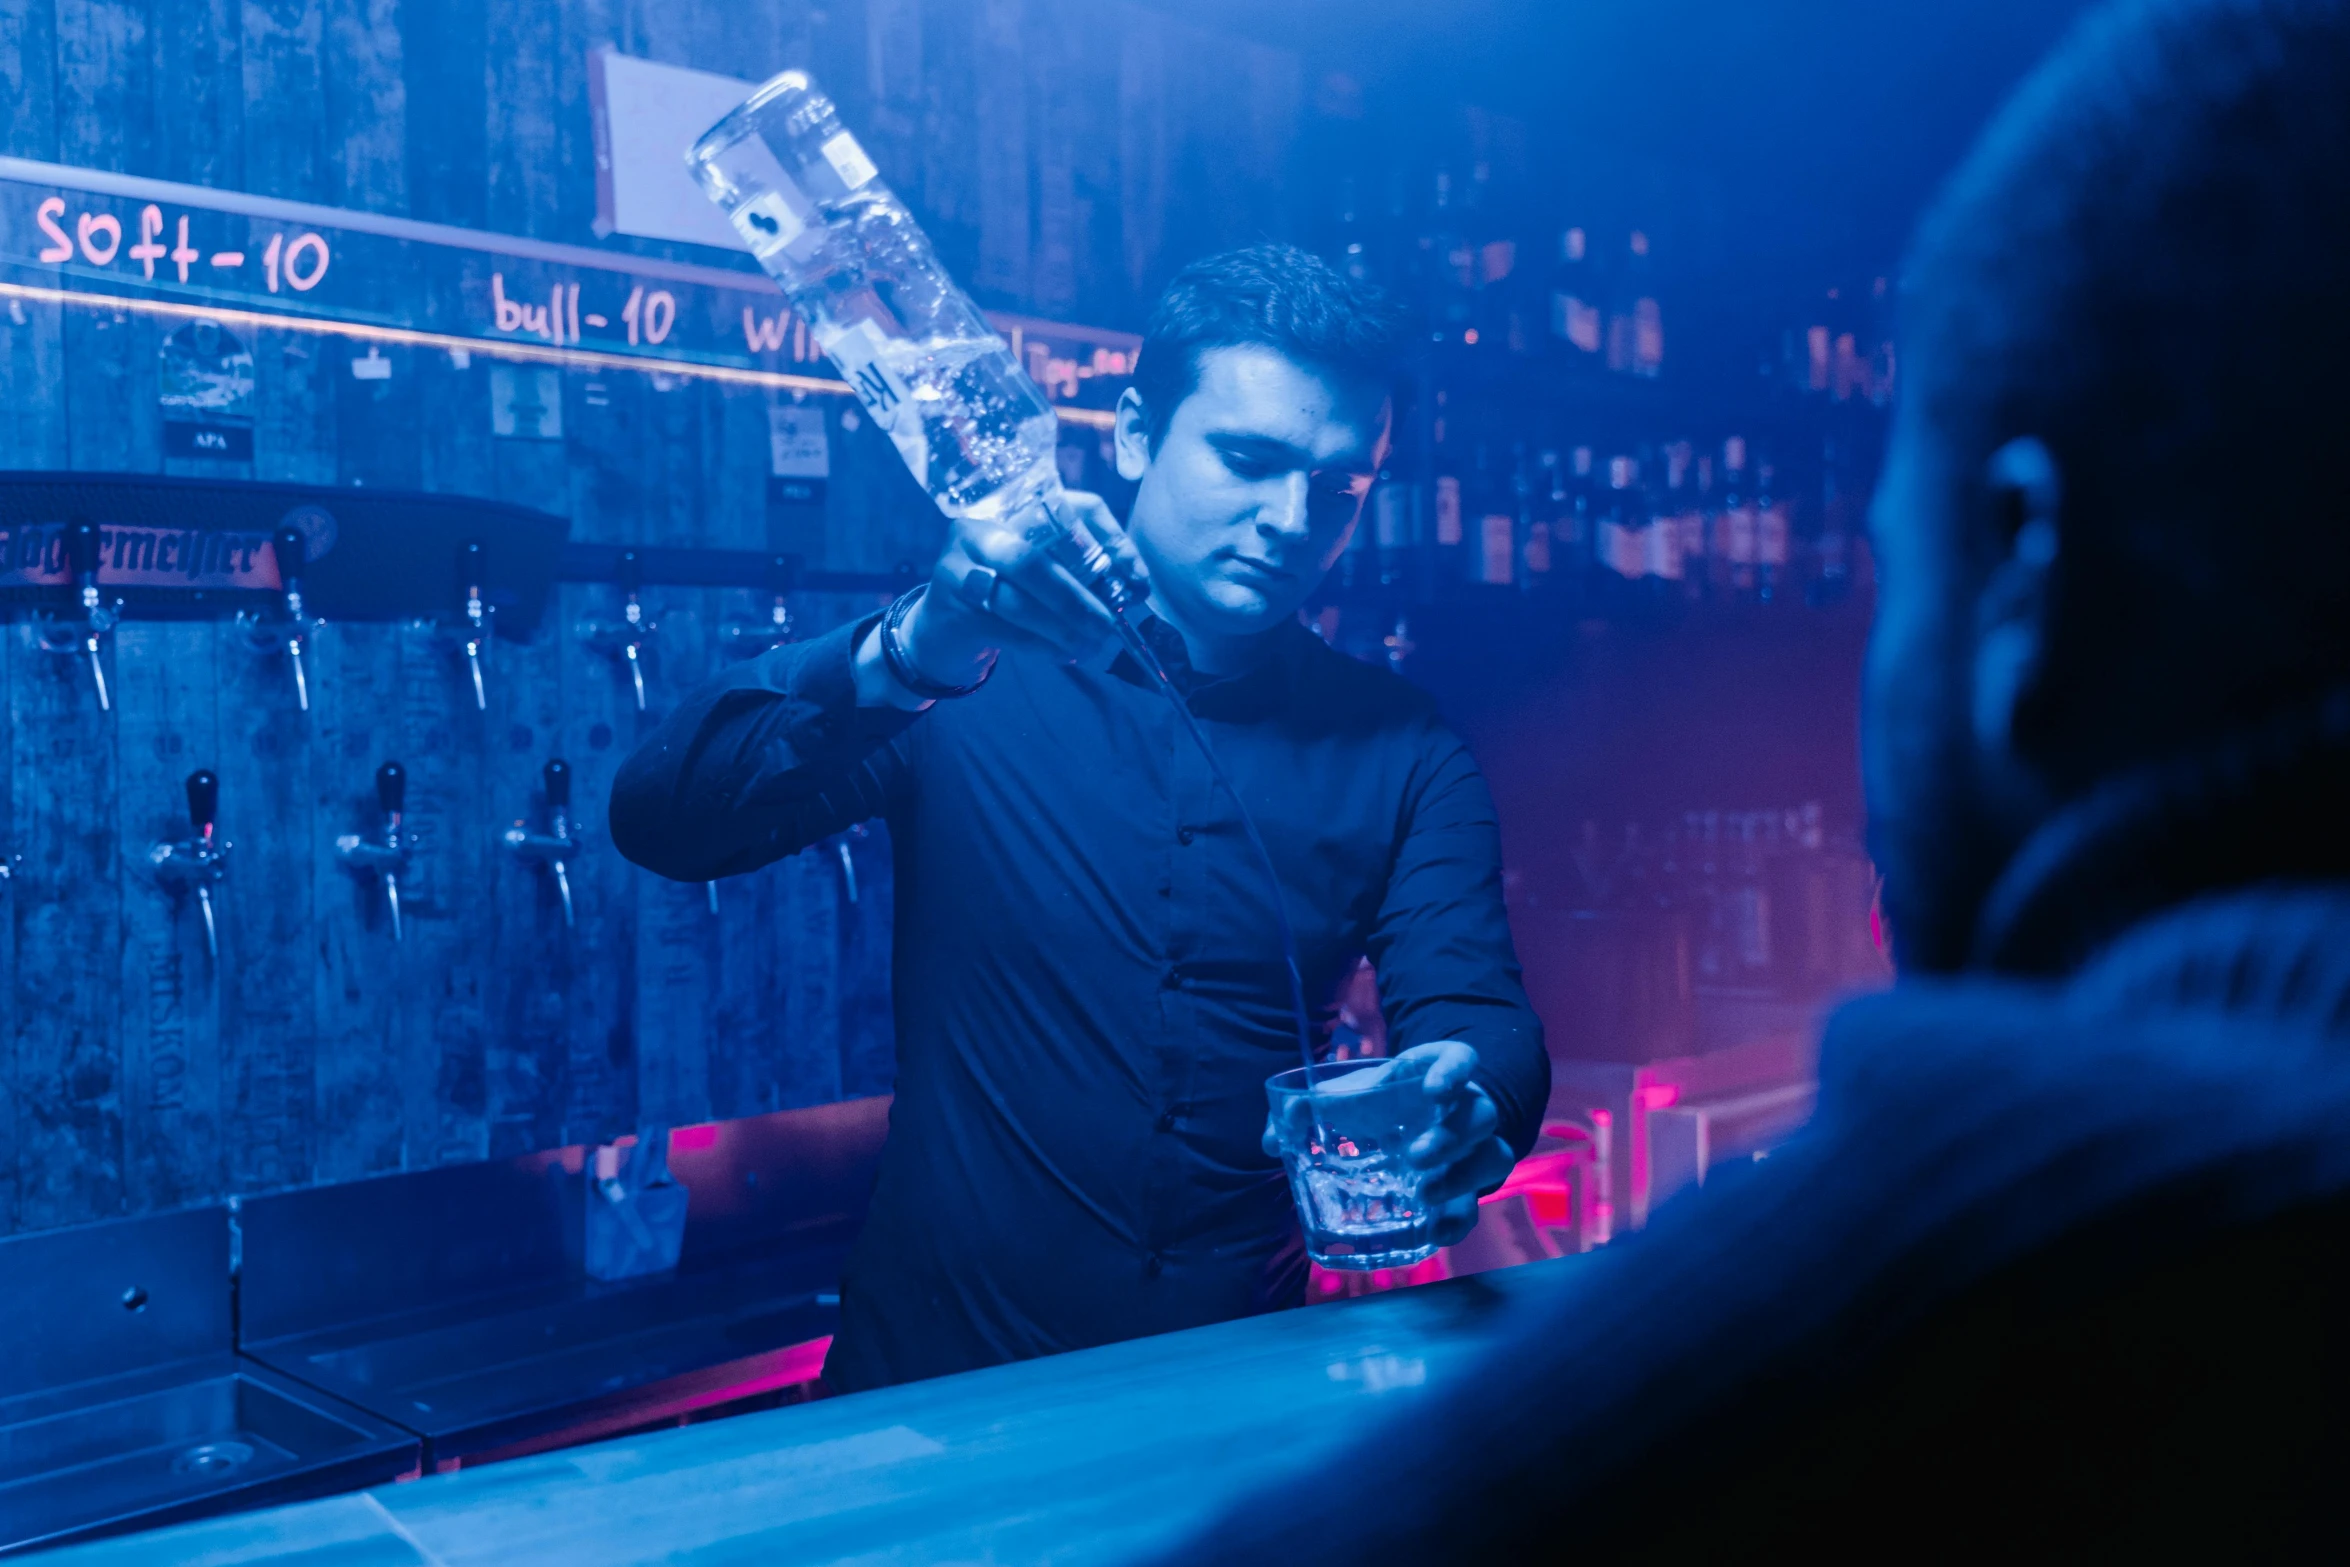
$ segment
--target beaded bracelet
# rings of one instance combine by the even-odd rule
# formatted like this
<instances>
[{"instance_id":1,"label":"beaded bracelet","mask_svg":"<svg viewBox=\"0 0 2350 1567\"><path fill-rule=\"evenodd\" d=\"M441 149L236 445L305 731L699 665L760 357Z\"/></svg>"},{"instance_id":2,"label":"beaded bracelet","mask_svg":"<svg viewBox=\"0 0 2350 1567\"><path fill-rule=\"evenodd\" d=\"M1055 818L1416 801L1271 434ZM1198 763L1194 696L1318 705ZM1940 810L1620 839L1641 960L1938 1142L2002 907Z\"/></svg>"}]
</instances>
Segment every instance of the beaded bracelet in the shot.
<instances>
[{"instance_id":1,"label":"beaded bracelet","mask_svg":"<svg viewBox=\"0 0 2350 1567\"><path fill-rule=\"evenodd\" d=\"M978 680L966 685L949 685L931 679L917 669L904 645L902 624L913 607L928 590L925 584L911 589L892 602L883 618L880 641L885 665L893 680L910 693L926 701L951 699L966 696L978 690L993 675L993 659Z\"/></svg>"}]
</instances>

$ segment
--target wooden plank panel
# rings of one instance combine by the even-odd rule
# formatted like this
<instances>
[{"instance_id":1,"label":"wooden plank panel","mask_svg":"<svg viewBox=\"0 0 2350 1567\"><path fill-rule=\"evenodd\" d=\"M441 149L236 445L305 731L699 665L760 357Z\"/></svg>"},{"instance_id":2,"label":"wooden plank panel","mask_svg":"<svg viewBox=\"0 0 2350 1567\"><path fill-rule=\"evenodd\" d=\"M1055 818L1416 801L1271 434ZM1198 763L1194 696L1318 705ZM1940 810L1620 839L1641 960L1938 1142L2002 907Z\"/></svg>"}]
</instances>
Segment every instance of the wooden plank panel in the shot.
<instances>
[{"instance_id":1,"label":"wooden plank panel","mask_svg":"<svg viewBox=\"0 0 2350 1567\"><path fill-rule=\"evenodd\" d=\"M637 914L633 983L640 1121L648 1126L706 1119L709 1057L713 1049L711 1008L719 956L719 920L710 911L709 890L698 884L678 884L622 866L612 857ZM665 378L648 380L646 442L635 455L646 477L644 506L636 516L616 520L630 541L710 543L713 520L706 499L715 468L723 468L723 405L710 388ZM648 713L639 719L626 699L619 705L634 744L679 696L701 682L715 663L715 636L705 609L709 593L667 588L649 596L662 626ZM599 803L609 800L608 772L597 791Z\"/></svg>"},{"instance_id":2,"label":"wooden plank panel","mask_svg":"<svg viewBox=\"0 0 2350 1567\"><path fill-rule=\"evenodd\" d=\"M66 413L64 306L11 300L0 313L0 469L59 469L69 465L69 446ZM21 209L0 213L0 235L13 248L19 246L32 217Z\"/></svg>"},{"instance_id":3,"label":"wooden plank panel","mask_svg":"<svg viewBox=\"0 0 2350 1567\"><path fill-rule=\"evenodd\" d=\"M440 626L410 622L391 630L399 646L396 742L409 773L407 830L415 842L406 888L410 920L396 1024L405 1138L404 1163L419 1168L487 1157L486 1071L491 983L498 957L491 890L501 873L494 836L502 824L485 789L485 750L491 718L477 709L450 635Z\"/></svg>"},{"instance_id":4,"label":"wooden plank panel","mask_svg":"<svg viewBox=\"0 0 2350 1567\"><path fill-rule=\"evenodd\" d=\"M570 593L576 607L559 646L563 743L574 770L574 808L586 848L573 880L579 908L574 967L566 1000L567 1086L563 1123L566 1141L601 1140L636 1130L642 1055L637 900L642 876L612 849L605 824L612 774L675 691L664 673L669 663L666 628L650 648L646 714L637 712L632 684L619 661L582 643L586 622L619 623L624 599L615 587L581 585ZM680 383L631 374L601 377L607 391L600 406L590 401L587 376L567 377L568 458L572 475L574 537L601 542L645 542L648 515L691 515L692 489L680 498L657 493L658 478L671 461L660 445L663 431L690 443L695 437L691 392ZM659 625L667 596L647 593L647 614Z\"/></svg>"},{"instance_id":5,"label":"wooden plank panel","mask_svg":"<svg viewBox=\"0 0 2350 1567\"><path fill-rule=\"evenodd\" d=\"M57 12L58 157L77 166L143 172L152 167L155 136L154 89L146 7L137 0L59 0ZM75 308L63 314L64 390L69 464L83 470L159 472L161 461L155 322L109 311Z\"/></svg>"},{"instance_id":6,"label":"wooden plank panel","mask_svg":"<svg viewBox=\"0 0 2350 1567\"><path fill-rule=\"evenodd\" d=\"M19 901L35 895L30 877L20 874L17 859L23 847L13 806L15 771L8 759L8 748L0 742L0 868L10 873L0 881L0 999L14 1012L21 1004L17 984L16 908ZM0 1023L0 1236L15 1232L20 1222L19 1173L16 1160L18 1108L15 1067L16 1029ZM0 702L6 702L14 688L17 637L0 627Z\"/></svg>"},{"instance_id":7,"label":"wooden plank panel","mask_svg":"<svg viewBox=\"0 0 2350 1567\"><path fill-rule=\"evenodd\" d=\"M153 41L159 130L153 172L164 178L220 188L244 187L244 147L243 20L241 0L168 0L159 6Z\"/></svg>"},{"instance_id":8,"label":"wooden plank panel","mask_svg":"<svg viewBox=\"0 0 2350 1567\"><path fill-rule=\"evenodd\" d=\"M160 336L156 320L107 310L76 307L62 311L63 375L62 381L68 464L81 471L160 472L162 467L159 367Z\"/></svg>"},{"instance_id":9,"label":"wooden plank panel","mask_svg":"<svg viewBox=\"0 0 2350 1567\"><path fill-rule=\"evenodd\" d=\"M1157 13L1134 7L1126 16L1121 38L1118 85L1118 132L1120 248L1126 279L1138 312L1152 289L1170 269L1161 261L1166 239L1170 155L1164 25Z\"/></svg>"},{"instance_id":10,"label":"wooden plank panel","mask_svg":"<svg viewBox=\"0 0 2350 1567\"><path fill-rule=\"evenodd\" d=\"M639 1120L646 1125L686 1125L709 1118L709 1060L726 1049L713 1014L725 930L744 905L735 881L717 886L718 913L711 912L711 890L698 883L680 883L630 868L622 873L637 908L638 926L634 975ZM711 594L668 589L659 595L662 648L661 681L654 695L653 718L701 680L713 660L713 630L701 605ZM609 781L599 790L599 802L609 801Z\"/></svg>"},{"instance_id":11,"label":"wooden plank panel","mask_svg":"<svg viewBox=\"0 0 2350 1567\"><path fill-rule=\"evenodd\" d=\"M155 96L147 6L138 0L55 0L58 157L73 166L139 173L152 172L155 135Z\"/></svg>"},{"instance_id":12,"label":"wooden plank panel","mask_svg":"<svg viewBox=\"0 0 2350 1567\"><path fill-rule=\"evenodd\" d=\"M1011 302L1025 303L1031 282L1031 205L1029 175L1030 145L1022 30L1023 0L980 0L974 56L976 74L976 122L987 129L978 139L979 257L975 286Z\"/></svg>"},{"instance_id":13,"label":"wooden plank panel","mask_svg":"<svg viewBox=\"0 0 2350 1567\"><path fill-rule=\"evenodd\" d=\"M284 331L256 330L253 348L256 365L255 412L255 476L266 480L332 485L337 477L337 404L333 375L346 361L347 347L338 341Z\"/></svg>"},{"instance_id":14,"label":"wooden plank panel","mask_svg":"<svg viewBox=\"0 0 2350 1567\"><path fill-rule=\"evenodd\" d=\"M405 102L431 110L404 115L406 193L411 216L474 227L497 227L488 222L489 94L488 9L476 0L403 0L397 12L403 40L401 71Z\"/></svg>"},{"instance_id":15,"label":"wooden plank panel","mask_svg":"<svg viewBox=\"0 0 2350 1567\"><path fill-rule=\"evenodd\" d=\"M564 117L561 90L563 28L558 8L541 0L482 0L486 19L488 227L504 232L551 237L561 232Z\"/></svg>"},{"instance_id":16,"label":"wooden plank panel","mask_svg":"<svg viewBox=\"0 0 2350 1567\"><path fill-rule=\"evenodd\" d=\"M402 213L408 209L407 147L408 143L405 43L400 26L401 0L326 0L323 30L327 160L325 179L329 202L373 212ZM432 50L438 42L426 34L419 45ZM427 104L428 113L441 112L438 104Z\"/></svg>"},{"instance_id":17,"label":"wooden plank panel","mask_svg":"<svg viewBox=\"0 0 2350 1567\"><path fill-rule=\"evenodd\" d=\"M579 912L564 1012L567 1046L566 1097L562 1106L563 1143L604 1140L636 1130L639 1047L636 1003L638 872L612 849L606 821L612 776L640 730L628 683L604 660L573 643L565 652L560 674L563 744L573 767L574 812L585 849L572 877ZM613 615L615 595L606 592L595 613Z\"/></svg>"},{"instance_id":18,"label":"wooden plank panel","mask_svg":"<svg viewBox=\"0 0 2350 1567\"><path fill-rule=\"evenodd\" d=\"M700 1085L707 1117L741 1112L720 1108L741 1102L744 1078L771 1075L760 1066L771 1054L780 1019L761 995L762 977L775 963L772 917L774 872L767 870L723 881L718 888L718 913L708 921L704 1041ZM703 482L707 499L699 537L712 547L760 549L767 545L768 397L739 389L708 387L702 392L706 439ZM732 622L762 629L768 624L772 596L751 589L697 594L711 633L695 667L675 672L679 692L729 667L723 637ZM643 1009L649 1027L654 1008L648 999ZM686 1049L684 1041L674 1041L669 1048Z\"/></svg>"},{"instance_id":19,"label":"wooden plank panel","mask_svg":"<svg viewBox=\"0 0 2350 1567\"><path fill-rule=\"evenodd\" d=\"M451 631L459 611L453 574L445 624L402 628L401 742L410 771L411 820L419 838L415 870L419 904L410 971L419 978L402 996L401 1034L410 1164L433 1165L487 1157L490 1145L488 1064L503 953L497 890L518 878L496 836L525 804L524 796L506 797L493 784L493 759L506 749L506 683L520 674L510 637L493 635L485 678L493 706L480 712ZM497 492L487 361L419 351L413 359L422 419L419 447L422 485L429 490L491 496Z\"/></svg>"},{"instance_id":20,"label":"wooden plank panel","mask_svg":"<svg viewBox=\"0 0 2350 1567\"><path fill-rule=\"evenodd\" d=\"M352 1179L402 1168L407 1106L397 1040L396 1003L413 978L406 944L394 941L386 893L380 876L356 874L341 863L334 844L338 834L357 833L375 840L383 827L374 774L385 761L406 761L399 751L402 665L397 628L379 624L327 625L317 638L317 683L310 738L313 795L308 853L316 926L299 965L313 976L317 1147L310 1178L319 1181Z\"/></svg>"},{"instance_id":21,"label":"wooden plank panel","mask_svg":"<svg viewBox=\"0 0 2350 1567\"><path fill-rule=\"evenodd\" d=\"M223 935L224 973L234 976L222 1008L232 1056L226 1080L230 1183L242 1191L310 1182L326 1153L318 1099L317 996L318 791L321 773L333 765L316 751L329 706L341 697L325 685L332 658L312 658L312 712L298 709L290 658L281 650L256 652L236 628L222 627L220 694L222 817L244 835ZM302 200L328 200L324 0L243 0L241 15L246 188ZM256 347L256 477L331 485L337 478L337 374L347 374L345 344L287 333L263 333Z\"/></svg>"},{"instance_id":22,"label":"wooden plank panel","mask_svg":"<svg viewBox=\"0 0 2350 1567\"><path fill-rule=\"evenodd\" d=\"M1078 268L1077 247L1087 239L1080 231L1076 187L1077 99L1087 85L1080 79L1074 29L1059 7L1040 4L1024 31L1023 65L1033 120L1034 155L1035 243L1027 301L1029 308L1049 316L1064 316L1075 304Z\"/></svg>"},{"instance_id":23,"label":"wooden plank panel","mask_svg":"<svg viewBox=\"0 0 2350 1567\"><path fill-rule=\"evenodd\" d=\"M40 652L30 622L19 620L5 628L12 645L11 715L6 738L13 824L25 885L10 900L19 961L7 1025L13 1038L14 1143L9 1151L17 1169L19 1223L32 1230L118 1215L124 1202L118 1006L123 865L117 851L115 725L95 704L87 673L73 660Z\"/></svg>"},{"instance_id":24,"label":"wooden plank panel","mask_svg":"<svg viewBox=\"0 0 2350 1567\"><path fill-rule=\"evenodd\" d=\"M299 711L290 657L281 647L258 652L234 624L221 624L219 662L221 829L237 846L229 884L215 894L220 910L229 1181L237 1192L262 1191L310 1183L319 1149L316 1094L314 744L321 711L329 696L320 683L325 672L312 660L313 711Z\"/></svg>"},{"instance_id":25,"label":"wooden plank panel","mask_svg":"<svg viewBox=\"0 0 2350 1567\"><path fill-rule=\"evenodd\" d=\"M416 372L419 360L446 360L439 350L352 344L331 340L320 345L320 365L341 365L330 373L334 390L336 439L334 450L338 482L344 485L415 490L425 486L425 462L423 385ZM354 373L354 366L374 372L365 378Z\"/></svg>"},{"instance_id":26,"label":"wooden plank panel","mask_svg":"<svg viewBox=\"0 0 2350 1567\"><path fill-rule=\"evenodd\" d=\"M56 92L56 0L17 0L0 9L0 153L54 162L57 155Z\"/></svg>"},{"instance_id":27,"label":"wooden plank panel","mask_svg":"<svg viewBox=\"0 0 2350 1567\"><path fill-rule=\"evenodd\" d=\"M261 194L315 201L330 199L326 157L327 113L323 70L324 0L241 0L245 188Z\"/></svg>"},{"instance_id":28,"label":"wooden plank panel","mask_svg":"<svg viewBox=\"0 0 2350 1567\"><path fill-rule=\"evenodd\" d=\"M499 850L495 886L497 960L492 977L491 1026L483 1069L489 1156L496 1157L563 1146L564 1115L570 1097L567 1013L572 975L581 962L576 931L566 931L551 877ZM561 673L580 611L580 590L564 585L552 596L542 626L530 641L510 637L499 644L486 769L497 828L514 821L544 832L547 822L539 776L544 763L567 745ZM558 510L566 482L564 451L559 443L493 439L494 482L500 497L545 508L553 497Z\"/></svg>"},{"instance_id":29,"label":"wooden plank panel","mask_svg":"<svg viewBox=\"0 0 2350 1567\"><path fill-rule=\"evenodd\" d=\"M155 1211L213 1199L223 1190L221 974L206 953L200 916L185 896L175 897L136 870L124 882L119 976L124 1087L126 1203L132 1213ZM115 813L125 867L139 863L150 844L189 837L184 781L195 769L218 766L218 633L210 622L131 622L118 630L116 668L120 807Z\"/></svg>"}]
</instances>

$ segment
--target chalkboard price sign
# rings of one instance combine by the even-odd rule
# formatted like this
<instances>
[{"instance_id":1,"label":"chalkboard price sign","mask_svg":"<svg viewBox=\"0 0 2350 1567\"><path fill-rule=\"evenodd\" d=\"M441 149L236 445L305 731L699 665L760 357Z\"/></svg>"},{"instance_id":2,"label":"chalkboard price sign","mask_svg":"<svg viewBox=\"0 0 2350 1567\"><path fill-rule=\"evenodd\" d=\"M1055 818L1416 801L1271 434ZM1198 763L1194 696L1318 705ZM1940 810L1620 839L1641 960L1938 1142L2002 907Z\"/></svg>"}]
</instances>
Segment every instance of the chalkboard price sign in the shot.
<instances>
[{"instance_id":1,"label":"chalkboard price sign","mask_svg":"<svg viewBox=\"0 0 2350 1567\"><path fill-rule=\"evenodd\" d=\"M335 333L349 338L604 368L630 367L835 395L850 391L766 277L742 264L706 264L488 233L376 214L0 157L0 209L21 216L0 224L0 296L135 310L193 323L228 337L274 326ZM990 318L1068 420L1104 427L1131 372L1139 340L1128 334L1001 316ZM250 429L233 410L167 414L169 455L250 460ZM166 381L221 386L228 369L195 366L217 350L190 342L166 363Z\"/></svg>"}]
</instances>

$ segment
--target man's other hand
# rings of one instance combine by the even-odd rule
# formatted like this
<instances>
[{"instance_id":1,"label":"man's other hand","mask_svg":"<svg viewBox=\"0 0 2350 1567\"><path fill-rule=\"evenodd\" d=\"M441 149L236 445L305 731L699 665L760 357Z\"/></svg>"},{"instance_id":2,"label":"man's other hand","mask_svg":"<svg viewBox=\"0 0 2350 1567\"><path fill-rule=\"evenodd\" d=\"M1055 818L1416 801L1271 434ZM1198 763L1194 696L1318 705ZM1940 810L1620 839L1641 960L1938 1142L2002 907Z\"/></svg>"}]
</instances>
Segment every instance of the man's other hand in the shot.
<instances>
[{"instance_id":1,"label":"man's other hand","mask_svg":"<svg viewBox=\"0 0 2350 1567\"><path fill-rule=\"evenodd\" d=\"M1477 1224L1480 1195L1500 1187L1517 1161L1512 1149L1497 1135L1498 1111L1484 1088L1472 1080L1480 1061L1474 1048L1456 1040L1413 1047L1394 1058L1389 1078L1419 1074L1425 1091L1439 1106L1439 1123L1407 1146L1406 1159L1426 1173L1423 1196L1437 1211L1436 1242L1449 1246L1465 1239Z\"/></svg>"},{"instance_id":2,"label":"man's other hand","mask_svg":"<svg viewBox=\"0 0 2350 1567\"><path fill-rule=\"evenodd\" d=\"M1436 1244L1448 1246L1465 1239L1477 1224L1479 1197L1501 1186L1514 1166L1517 1156L1497 1133L1498 1112L1487 1092L1473 1078L1480 1061L1474 1048L1459 1041L1446 1041L1414 1047L1391 1059L1382 1083L1415 1074L1439 1111L1437 1126L1413 1140L1404 1153L1411 1164L1425 1173L1424 1200L1437 1209ZM1270 1115L1261 1140L1266 1154L1279 1158L1281 1143ZM1301 1100L1293 1102L1293 1113L1310 1114Z\"/></svg>"}]
</instances>

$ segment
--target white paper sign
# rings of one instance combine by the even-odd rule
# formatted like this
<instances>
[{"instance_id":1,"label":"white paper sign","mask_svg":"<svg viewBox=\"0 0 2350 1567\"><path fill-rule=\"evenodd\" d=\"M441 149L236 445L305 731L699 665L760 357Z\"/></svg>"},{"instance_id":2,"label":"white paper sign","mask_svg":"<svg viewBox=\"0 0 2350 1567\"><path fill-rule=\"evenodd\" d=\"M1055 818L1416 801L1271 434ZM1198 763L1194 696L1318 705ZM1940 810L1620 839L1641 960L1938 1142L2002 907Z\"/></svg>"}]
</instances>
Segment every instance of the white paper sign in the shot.
<instances>
[{"instance_id":1,"label":"white paper sign","mask_svg":"<svg viewBox=\"0 0 2350 1567\"><path fill-rule=\"evenodd\" d=\"M772 475L781 478L823 479L829 476L829 442L823 411L813 404L783 404L769 409Z\"/></svg>"}]
</instances>

